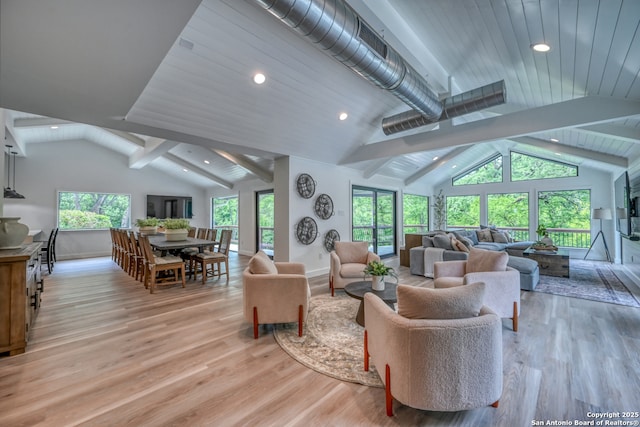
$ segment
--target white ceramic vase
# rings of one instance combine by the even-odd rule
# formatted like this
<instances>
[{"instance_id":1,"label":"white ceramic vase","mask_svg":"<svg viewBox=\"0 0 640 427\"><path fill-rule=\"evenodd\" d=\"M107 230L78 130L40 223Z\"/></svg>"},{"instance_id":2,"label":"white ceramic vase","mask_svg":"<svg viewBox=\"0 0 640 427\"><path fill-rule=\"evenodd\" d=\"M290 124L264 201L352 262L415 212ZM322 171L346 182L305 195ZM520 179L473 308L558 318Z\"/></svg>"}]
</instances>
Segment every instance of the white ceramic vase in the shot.
<instances>
[{"instance_id":1,"label":"white ceramic vase","mask_svg":"<svg viewBox=\"0 0 640 427\"><path fill-rule=\"evenodd\" d=\"M384 291L385 287L384 276L371 276L372 278L372 289L376 291Z\"/></svg>"},{"instance_id":2,"label":"white ceramic vase","mask_svg":"<svg viewBox=\"0 0 640 427\"><path fill-rule=\"evenodd\" d=\"M145 226L143 227L139 227L139 231L141 234L148 235L156 235L157 233L157 226Z\"/></svg>"},{"instance_id":3,"label":"white ceramic vase","mask_svg":"<svg viewBox=\"0 0 640 427\"><path fill-rule=\"evenodd\" d=\"M0 217L0 249L13 249L20 248L28 234L30 228L26 225L18 222L19 217Z\"/></svg>"},{"instance_id":4,"label":"white ceramic vase","mask_svg":"<svg viewBox=\"0 0 640 427\"><path fill-rule=\"evenodd\" d=\"M541 239L541 242L548 246L553 246L553 242L551 238L547 236L546 236Z\"/></svg>"}]
</instances>

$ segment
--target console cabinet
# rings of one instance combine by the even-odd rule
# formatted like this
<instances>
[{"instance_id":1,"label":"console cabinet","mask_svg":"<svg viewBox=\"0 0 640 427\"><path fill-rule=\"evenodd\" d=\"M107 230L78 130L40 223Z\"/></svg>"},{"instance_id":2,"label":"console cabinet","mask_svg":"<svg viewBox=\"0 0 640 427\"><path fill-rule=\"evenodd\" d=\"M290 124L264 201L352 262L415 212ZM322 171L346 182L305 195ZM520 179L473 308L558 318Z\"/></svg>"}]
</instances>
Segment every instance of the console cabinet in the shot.
<instances>
[{"instance_id":1,"label":"console cabinet","mask_svg":"<svg viewBox=\"0 0 640 427\"><path fill-rule=\"evenodd\" d=\"M42 243L23 244L20 249L10 249L0 250L0 355L16 355L24 352L28 341L30 331L39 309L43 290L43 281L40 271L40 250Z\"/></svg>"}]
</instances>

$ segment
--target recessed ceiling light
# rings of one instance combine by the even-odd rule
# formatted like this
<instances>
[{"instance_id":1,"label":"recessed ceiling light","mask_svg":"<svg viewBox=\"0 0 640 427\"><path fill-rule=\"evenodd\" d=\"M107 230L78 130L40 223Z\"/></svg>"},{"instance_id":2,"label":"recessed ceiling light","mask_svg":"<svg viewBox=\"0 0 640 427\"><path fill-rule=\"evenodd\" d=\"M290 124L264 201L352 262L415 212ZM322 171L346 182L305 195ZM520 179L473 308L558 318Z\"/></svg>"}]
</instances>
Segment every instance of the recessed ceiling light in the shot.
<instances>
[{"instance_id":1,"label":"recessed ceiling light","mask_svg":"<svg viewBox=\"0 0 640 427\"><path fill-rule=\"evenodd\" d=\"M435 161L440 157L436 156L435 157L434 156L432 160Z\"/></svg>"},{"instance_id":2,"label":"recessed ceiling light","mask_svg":"<svg viewBox=\"0 0 640 427\"><path fill-rule=\"evenodd\" d=\"M210 164L210 161L208 160L204 160L205 165L206 164Z\"/></svg>"},{"instance_id":3,"label":"recessed ceiling light","mask_svg":"<svg viewBox=\"0 0 640 427\"><path fill-rule=\"evenodd\" d=\"M348 114L344 112L341 112L339 116L339 120L343 121L347 119L348 118Z\"/></svg>"},{"instance_id":4,"label":"recessed ceiling light","mask_svg":"<svg viewBox=\"0 0 640 427\"><path fill-rule=\"evenodd\" d=\"M184 172L188 172L188 169L184 168L183 169Z\"/></svg>"},{"instance_id":5,"label":"recessed ceiling light","mask_svg":"<svg viewBox=\"0 0 640 427\"><path fill-rule=\"evenodd\" d=\"M551 138L550 141L555 143L559 142L559 140L555 138Z\"/></svg>"},{"instance_id":6,"label":"recessed ceiling light","mask_svg":"<svg viewBox=\"0 0 640 427\"><path fill-rule=\"evenodd\" d=\"M456 165L452 165L452 168L456 168L458 166Z\"/></svg>"},{"instance_id":7,"label":"recessed ceiling light","mask_svg":"<svg viewBox=\"0 0 640 427\"><path fill-rule=\"evenodd\" d=\"M266 78L264 74L260 73L256 73L253 78L254 82L257 84L263 84L266 80Z\"/></svg>"},{"instance_id":8,"label":"recessed ceiling light","mask_svg":"<svg viewBox=\"0 0 640 427\"><path fill-rule=\"evenodd\" d=\"M550 51L551 47L548 44L544 43L537 43L537 44L530 45L532 49L537 52L546 52Z\"/></svg>"},{"instance_id":9,"label":"recessed ceiling light","mask_svg":"<svg viewBox=\"0 0 640 427\"><path fill-rule=\"evenodd\" d=\"M55 125L51 126L50 125L50 129L55 130L59 128L59 126Z\"/></svg>"},{"instance_id":10,"label":"recessed ceiling light","mask_svg":"<svg viewBox=\"0 0 640 427\"><path fill-rule=\"evenodd\" d=\"M561 156L561 153L555 152L555 155L560 156Z\"/></svg>"}]
</instances>

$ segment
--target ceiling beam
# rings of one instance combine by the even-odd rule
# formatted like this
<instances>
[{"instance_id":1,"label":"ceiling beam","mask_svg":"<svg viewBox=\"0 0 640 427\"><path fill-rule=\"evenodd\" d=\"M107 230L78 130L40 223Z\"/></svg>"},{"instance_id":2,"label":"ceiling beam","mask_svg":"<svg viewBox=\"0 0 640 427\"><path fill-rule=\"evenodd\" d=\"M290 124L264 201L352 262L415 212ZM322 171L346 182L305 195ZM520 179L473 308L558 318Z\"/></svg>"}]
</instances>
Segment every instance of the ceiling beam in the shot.
<instances>
[{"instance_id":1,"label":"ceiling beam","mask_svg":"<svg viewBox=\"0 0 640 427\"><path fill-rule=\"evenodd\" d=\"M192 172L202 176L228 189L233 189L233 183L229 182L194 165L170 153L163 155L166 159L171 161Z\"/></svg>"},{"instance_id":2,"label":"ceiling beam","mask_svg":"<svg viewBox=\"0 0 640 427\"><path fill-rule=\"evenodd\" d=\"M145 140L135 135L128 132L113 129L101 128L108 132L123 139L136 145L139 147L145 147Z\"/></svg>"},{"instance_id":3,"label":"ceiling beam","mask_svg":"<svg viewBox=\"0 0 640 427\"><path fill-rule=\"evenodd\" d=\"M472 147L468 146L469 147L458 147L446 154L442 156L436 161L425 167L417 171L408 177L404 180L404 184L407 186L413 183L419 179L442 166L451 161L456 157Z\"/></svg>"},{"instance_id":4,"label":"ceiling beam","mask_svg":"<svg viewBox=\"0 0 640 427\"><path fill-rule=\"evenodd\" d=\"M628 167L628 159L626 158L598 152L577 147L565 145L527 136L523 136L509 139L512 141L522 144L533 146L547 150L554 153L558 153L576 156L587 159L619 167L626 168Z\"/></svg>"},{"instance_id":5,"label":"ceiling beam","mask_svg":"<svg viewBox=\"0 0 640 427\"><path fill-rule=\"evenodd\" d=\"M251 174L257 177L267 183L272 183L274 178L272 172L263 168L257 163L245 155L239 154L233 154L223 150L211 148L211 151L234 164L241 167Z\"/></svg>"},{"instance_id":6,"label":"ceiling beam","mask_svg":"<svg viewBox=\"0 0 640 427\"><path fill-rule=\"evenodd\" d=\"M16 128L47 127L55 126L74 125L78 125L78 123L68 121L54 118L46 117L33 117L31 118L18 118L13 121L13 126Z\"/></svg>"},{"instance_id":7,"label":"ceiling beam","mask_svg":"<svg viewBox=\"0 0 640 427\"><path fill-rule=\"evenodd\" d=\"M544 131L594 124L620 119L640 114L640 100L622 99L589 96L581 98L476 121L423 133L409 135L359 147L338 164L342 165L402 155L418 152L517 137Z\"/></svg>"},{"instance_id":8,"label":"ceiling beam","mask_svg":"<svg viewBox=\"0 0 640 427\"><path fill-rule=\"evenodd\" d=\"M129 167L135 169L141 169L156 159L168 153L173 148L174 148L180 144L179 142L167 140L159 138L151 137L145 143L145 147L139 149L129 157Z\"/></svg>"},{"instance_id":9,"label":"ceiling beam","mask_svg":"<svg viewBox=\"0 0 640 427\"><path fill-rule=\"evenodd\" d=\"M386 159L381 159L370 164L363 172L363 178L368 179L372 177L377 174L380 170L389 164L393 162L394 158L390 158Z\"/></svg>"},{"instance_id":10,"label":"ceiling beam","mask_svg":"<svg viewBox=\"0 0 640 427\"><path fill-rule=\"evenodd\" d=\"M633 143L640 143L640 130L637 128L631 128L616 124L605 123L601 124L575 128L575 130L591 134L596 134L600 136L604 135L613 138Z\"/></svg>"}]
</instances>

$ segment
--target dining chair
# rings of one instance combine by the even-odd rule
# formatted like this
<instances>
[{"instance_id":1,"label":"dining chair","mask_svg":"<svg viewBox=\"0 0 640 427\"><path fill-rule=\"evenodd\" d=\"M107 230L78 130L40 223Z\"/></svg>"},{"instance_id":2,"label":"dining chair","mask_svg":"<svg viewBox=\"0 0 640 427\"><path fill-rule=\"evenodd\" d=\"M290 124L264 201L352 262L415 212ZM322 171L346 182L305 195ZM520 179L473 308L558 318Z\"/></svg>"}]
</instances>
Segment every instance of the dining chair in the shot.
<instances>
[{"instance_id":1,"label":"dining chair","mask_svg":"<svg viewBox=\"0 0 640 427\"><path fill-rule=\"evenodd\" d=\"M142 282L144 278L144 257L141 250L139 243L139 237L138 239L133 231L129 233L130 245L130 255L129 274L137 280Z\"/></svg>"},{"instance_id":2,"label":"dining chair","mask_svg":"<svg viewBox=\"0 0 640 427\"><path fill-rule=\"evenodd\" d=\"M154 255L147 236L141 234L138 240L145 260L144 265L144 287L149 289L150 293L154 293L156 285L168 285L181 283L183 288L186 287L185 278L185 265L183 261L180 257L170 255L162 257ZM166 275L160 276L159 273L166 273Z\"/></svg>"},{"instance_id":3,"label":"dining chair","mask_svg":"<svg viewBox=\"0 0 640 427\"><path fill-rule=\"evenodd\" d=\"M213 276L217 274L218 279L224 273L229 280L228 254L232 235L232 230L222 230L220 242L217 251L205 251L194 256L194 267L193 265L194 280L197 280L198 273L202 273L202 284L205 284L208 276ZM225 270L222 274L221 267L223 262L225 266ZM207 267L211 265L211 269Z\"/></svg>"},{"instance_id":4,"label":"dining chair","mask_svg":"<svg viewBox=\"0 0 640 427\"><path fill-rule=\"evenodd\" d=\"M49 274L51 274L53 269L54 262L53 257L53 242L58 228L51 230L46 246L42 246L40 249L40 255L41 263L46 263L48 270Z\"/></svg>"}]
</instances>

